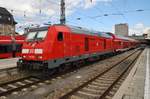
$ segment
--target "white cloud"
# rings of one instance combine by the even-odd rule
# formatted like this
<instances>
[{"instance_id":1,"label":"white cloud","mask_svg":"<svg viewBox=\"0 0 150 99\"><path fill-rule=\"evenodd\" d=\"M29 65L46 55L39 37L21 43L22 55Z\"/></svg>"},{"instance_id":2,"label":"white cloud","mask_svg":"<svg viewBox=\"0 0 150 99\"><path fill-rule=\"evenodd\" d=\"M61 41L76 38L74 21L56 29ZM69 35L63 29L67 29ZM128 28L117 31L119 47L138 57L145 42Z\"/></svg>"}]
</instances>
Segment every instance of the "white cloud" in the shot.
<instances>
[{"instance_id":1,"label":"white cloud","mask_svg":"<svg viewBox=\"0 0 150 99\"><path fill-rule=\"evenodd\" d=\"M41 24L45 22L48 22L49 20L53 23L58 23L59 19L60 7L60 0L0 0L0 6L3 7L7 8L9 11L13 10L13 14L16 20L19 24L18 23L17 28L23 25L24 26L31 24ZM68 16L72 14L77 8L80 9L78 8L84 9L88 9L95 6L96 4L101 3L105 3L113 1L111 0L92 0L92 3L91 0L65 0L66 4L66 15Z\"/></svg>"},{"instance_id":2,"label":"white cloud","mask_svg":"<svg viewBox=\"0 0 150 99\"><path fill-rule=\"evenodd\" d=\"M131 28L129 27L130 28L129 31L129 35L135 34L138 35L143 35L143 33L145 33L149 28L150 30L150 27L146 26L142 23L138 23L136 24L132 27Z\"/></svg>"},{"instance_id":3,"label":"white cloud","mask_svg":"<svg viewBox=\"0 0 150 99\"><path fill-rule=\"evenodd\" d=\"M90 8L96 5L98 2L105 3L111 2L113 0L92 0L92 2L91 4L91 0L84 0L84 7L85 9Z\"/></svg>"},{"instance_id":4,"label":"white cloud","mask_svg":"<svg viewBox=\"0 0 150 99\"><path fill-rule=\"evenodd\" d=\"M136 29L141 29L145 28L143 23L138 23L133 27Z\"/></svg>"},{"instance_id":5,"label":"white cloud","mask_svg":"<svg viewBox=\"0 0 150 99\"><path fill-rule=\"evenodd\" d=\"M39 14L41 8L41 14L45 15L46 16L52 16L57 15L59 14L60 4L60 0L0 0L0 6L4 7L10 10L14 10L13 13L16 16L23 16L23 15L25 11L25 14L29 17L34 17L38 15L36 14ZM113 0L92 0L92 3L91 0L65 0L66 4L66 12L68 16L69 14L67 13L73 13L71 12L75 10L74 9L78 8L87 9L92 7L98 3L99 2L110 2Z\"/></svg>"}]
</instances>

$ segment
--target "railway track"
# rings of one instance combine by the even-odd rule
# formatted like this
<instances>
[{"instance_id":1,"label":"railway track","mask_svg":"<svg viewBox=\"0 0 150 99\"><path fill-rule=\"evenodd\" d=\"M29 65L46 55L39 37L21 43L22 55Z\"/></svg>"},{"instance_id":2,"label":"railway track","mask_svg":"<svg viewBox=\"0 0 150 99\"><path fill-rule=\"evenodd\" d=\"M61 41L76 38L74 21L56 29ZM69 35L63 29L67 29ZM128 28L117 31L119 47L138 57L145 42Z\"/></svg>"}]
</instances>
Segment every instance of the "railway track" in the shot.
<instances>
[{"instance_id":1,"label":"railway track","mask_svg":"<svg viewBox=\"0 0 150 99\"><path fill-rule=\"evenodd\" d=\"M38 86L39 83L50 84L51 84L51 81L56 80L57 82L57 79L63 79L67 77L76 73L78 71L76 70L71 70L71 72L67 72L63 73L63 72L52 76L48 78L42 79L41 80L42 75L40 78L36 76L27 76L25 77L24 75L24 77L13 80L3 83L0 84L0 97L7 96L14 92L18 92L19 90L19 92L26 88L31 88L33 86ZM46 82L47 81L49 82Z\"/></svg>"},{"instance_id":2,"label":"railway track","mask_svg":"<svg viewBox=\"0 0 150 99\"><path fill-rule=\"evenodd\" d=\"M143 51L136 51L122 61L118 63L102 73L101 73L88 81L84 83L78 87L74 89L73 89L69 92L60 97L60 99L111 99L124 80L128 74L134 63L138 57L141 53Z\"/></svg>"},{"instance_id":3,"label":"railway track","mask_svg":"<svg viewBox=\"0 0 150 99\"><path fill-rule=\"evenodd\" d=\"M58 73L53 75L49 74L51 75L39 74L35 74L33 73L32 77L30 74L29 76L25 75L19 78L18 78L11 80L5 81L4 83L0 83L0 99L3 98L7 97L9 95L14 93L12 92L24 91L22 90L27 90L27 88L33 88L33 89L38 87L39 85L46 84L50 84L52 80L53 81L58 80L58 79L62 79L69 76L70 75L76 72L77 72L77 70L71 69L70 71L64 72L66 71ZM10 68L1 70L3 72L7 72L7 70L12 70ZM13 68L16 69L17 71L17 68ZM34 75L36 76L33 76Z\"/></svg>"},{"instance_id":4,"label":"railway track","mask_svg":"<svg viewBox=\"0 0 150 99\"><path fill-rule=\"evenodd\" d=\"M28 91L32 91L30 90L35 89L44 84L47 85L47 84L51 84L52 81L61 80L59 79L63 79L68 76L73 74L78 71L76 70L68 72L67 71L64 75L64 73L60 73L53 75L49 75L49 77L48 77L44 75L40 75L30 76L24 77L17 79L5 82L0 84L0 99L3 98L1 99L5 98L11 94L20 94L17 92Z\"/></svg>"},{"instance_id":5,"label":"railway track","mask_svg":"<svg viewBox=\"0 0 150 99\"><path fill-rule=\"evenodd\" d=\"M0 96L4 96L9 94L15 91L17 91L30 86L40 82L42 81L38 78L33 76L28 76L30 77L26 77L15 80L5 83L1 84L0 87Z\"/></svg>"},{"instance_id":6,"label":"railway track","mask_svg":"<svg viewBox=\"0 0 150 99\"><path fill-rule=\"evenodd\" d=\"M12 74L10 73L17 70L17 67L12 67L10 68L0 69L0 75L5 74L3 73Z\"/></svg>"},{"instance_id":7,"label":"railway track","mask_svg":"<svg viewBox=\"0 0 150 99\"><path fill-rule=\"evenodd\" d=\"M12 81L18 79L19 79L29 76L29 74L26 74L28 73L18 71L17 67L12 67L10 68L0 69L0 84L7 83L5 82Z\"/></svg>"}]
</instances>

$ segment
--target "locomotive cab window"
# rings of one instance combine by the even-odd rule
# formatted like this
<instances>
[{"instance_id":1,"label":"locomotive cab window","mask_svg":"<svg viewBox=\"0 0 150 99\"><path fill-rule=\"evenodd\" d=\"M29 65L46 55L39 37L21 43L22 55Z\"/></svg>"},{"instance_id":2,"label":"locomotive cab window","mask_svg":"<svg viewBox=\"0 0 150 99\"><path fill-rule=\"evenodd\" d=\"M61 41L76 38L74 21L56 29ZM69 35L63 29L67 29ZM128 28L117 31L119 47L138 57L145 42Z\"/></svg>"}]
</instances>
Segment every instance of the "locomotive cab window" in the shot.
<instances>
[{"instance_id":1,"label":"locomotive cab window","mask_svg":"<svg viewBox=\"0 0 150 99\"><path fill-rule=\"evenodd\" d=\"M26 39L28 41L39 40L37 41L44 40L47 34L47 30L43 30L45 31L39 31L29 32Z\"/></svg>"},{"instance_id":2,"label":"locomotive cab window","mask_svg":"<svg viewBox=\"0 0 150 99\"><path fill-rule=\"evenodd\" d=\"M57 39L59 41L63 41L63 32L58 32Z\"/></svg>"}]
</instances>

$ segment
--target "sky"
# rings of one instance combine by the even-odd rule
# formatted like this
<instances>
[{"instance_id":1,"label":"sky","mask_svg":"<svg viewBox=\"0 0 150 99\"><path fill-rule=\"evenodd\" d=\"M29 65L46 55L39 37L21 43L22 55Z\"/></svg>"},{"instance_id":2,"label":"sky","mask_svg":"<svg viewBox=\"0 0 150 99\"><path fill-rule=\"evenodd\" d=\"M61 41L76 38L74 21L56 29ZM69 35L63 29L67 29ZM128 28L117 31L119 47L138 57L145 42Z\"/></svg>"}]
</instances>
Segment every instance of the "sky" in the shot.
<instances>
[{"instance_id":1,"label":"sky","mask_svg":"<svg viewBox=\"0 0 150 99\"><path fill-rule=\"evenodd\" d=\"M130 35L134 34L141 35L147 31L150 27L150 20L149 22L150 16L150 8L149 3L150 5L150 0L65 0L66 4L66 23L70 25L85 27L89 29L91 29L99 31L105 31L114 32L114 26L115 24L124 23L128 23L129 27L129 33ZM60 0L0 0L0 6L6 8L13 14L15 19L18 23L16 26L16 31L22 34L25 27L34 26L38 25L43 26L43 25L48 23L55 24L59 23L60 9Z\"/></svg>"}]
</instances>

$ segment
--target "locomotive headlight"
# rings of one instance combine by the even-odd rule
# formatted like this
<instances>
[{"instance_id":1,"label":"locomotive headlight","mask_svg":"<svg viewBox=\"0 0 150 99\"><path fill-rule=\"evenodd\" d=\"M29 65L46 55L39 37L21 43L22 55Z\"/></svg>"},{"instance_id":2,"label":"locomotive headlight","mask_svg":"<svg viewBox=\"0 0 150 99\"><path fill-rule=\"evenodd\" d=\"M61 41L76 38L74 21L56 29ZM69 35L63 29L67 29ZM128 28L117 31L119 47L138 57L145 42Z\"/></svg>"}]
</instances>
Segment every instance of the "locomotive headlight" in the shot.
<instances>
[{"instance_id":1,"label":"locomotive headlight","mask_svg":"<svg viewBox=\"0 0 150 99\"><path fill-rule=\"evenodd\" d=\"M35 54L43 54L43 49L35 49Z\"/></svg>"},{"instance_id":2,"label":"locomotive headlight","mask_svg":"<svg viewBox=\"0 0 150 99\"><path fill-rule=\"evenodd\" d=\"M22 53L24 54L29 53L29 49L22 49Z\"/></svg>"},{"instance_id":3,"label":"locomotive headlight","mask_svg":"<svg viewBox=\"0 0 150 99\"><path fill-rule=\"evenodd\" d=\"M41 56L37 56L38 59L42 59L44 57Z\"/></svg>"},{"instance_id":4,"label":"locomotive headlight","mask_svg":"<svg viewBox=\"0 0 150 99\"><path fill-rule=\"evenodd\" d=\"M26 56L23 56L23 58L26 58Z\"/></svg>"}]
</instances>

